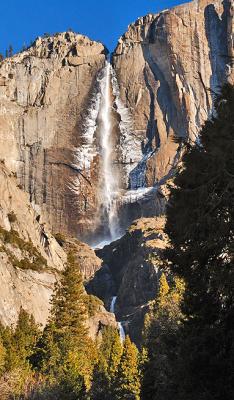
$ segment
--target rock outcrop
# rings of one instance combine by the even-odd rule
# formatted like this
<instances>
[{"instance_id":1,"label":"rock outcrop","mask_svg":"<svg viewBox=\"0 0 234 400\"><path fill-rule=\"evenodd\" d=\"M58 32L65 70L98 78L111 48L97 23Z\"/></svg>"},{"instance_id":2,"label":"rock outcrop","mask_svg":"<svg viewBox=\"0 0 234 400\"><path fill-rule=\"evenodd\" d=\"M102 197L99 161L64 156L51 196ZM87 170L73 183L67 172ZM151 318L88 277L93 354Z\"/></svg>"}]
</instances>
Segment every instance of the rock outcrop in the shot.
<instances>
[{"instance_id":1,"label":"rock outcrop","mask_svg":"<svg viewBox=\"0 0 234 400\"><path fill-rule=\"evenodd\" d=\"M96 256L95 251L91 247L84 243L74 238L66 237L63 235L59 234L55 236L57 240L67 255L71 250L73 254L83 276L84 282L87 282L92 279L96 272L101 268L102 260Z\"/></svg>"},{"instance_id":2,"label":"rock outcrop","mask_svg":"<svg viewBox=\"0 0 234 400\"><path fill-rule=\"evenodd\" d=\"M95 339L101 340L102 336L102 329L107 326L111 326L115 328L117 328L117 324L115 316L113 313L107 312L104 306L100 305L95 312L94 315L89 318L88 323L89 334L92 339L97 340Z\"/></svg>"},{"instance_id":3,"label":"rock outcrop","mask_svg":"<svg viewBox=\"0 0 234 400\"><path fill-rule=\"evenodd\" d=\"M129 26L128 30L120 39L113 56L113 64L120 90L120 99L123 105L128 111L129 117L132 121L132 134L142 147L141 159L135 158L131 151L126 152L125 164L134 164L129 174L129 182L132 189L141 186L154 186L168 175L178 159L180 148L178 142L190 137L191 142L197 139L201 127L212 111L213 98L219 87L228 78L231 82L234 76L233 63L233 1L225 0L197 0L157 14L150 14L139 19Z\"/></svg>"}]
</instances>

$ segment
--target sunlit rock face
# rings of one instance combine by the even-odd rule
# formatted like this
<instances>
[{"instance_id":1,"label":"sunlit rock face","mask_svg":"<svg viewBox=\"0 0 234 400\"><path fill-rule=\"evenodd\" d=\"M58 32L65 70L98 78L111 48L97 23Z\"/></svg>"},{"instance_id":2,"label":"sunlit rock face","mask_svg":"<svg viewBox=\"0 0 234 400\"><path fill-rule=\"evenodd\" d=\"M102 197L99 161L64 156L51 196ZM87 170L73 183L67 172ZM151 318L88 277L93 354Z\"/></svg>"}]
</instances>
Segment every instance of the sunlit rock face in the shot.
<instances>
[{"instance_id":1,"label":"sunlit rock face","mask_svg":"<svg viewBox=\"0 0 234 400\"><path fill-rule=\"evenodd\" d=\"M159 14L150 14L139 19L128 27L128 31L120 38L113 56L113 63L120 91L120 98L132 121L132 134L138 143L138 152L141 144L142 153L140 161L134 158L134 154L130 151L126 151L125 163L131 167L131 162L135 162L134 168L129 172L129 179L131 188L142 186L153 186L166 177L176 163L179 155L179 144L175 142L174 137L183 139L189 137L191 141L195 141L204 122L209 116L212 110L214 94L218 91L220 85L227 79L232 80L233 74L233 1L217 1L202 0L193 2L164 11Z\"/></svg>"},{"instance_id":2,"label":"sunlit rock face","mask_svg":"<svg viewBox=\"0 0 234 400\"><path fill-rule=\"evenodd\" d=\"M38 38L32 46L27 50L3 61L0 67L0 158L5 160L8 167L17 173L18 181L29 194L32 202L41 207L46 214L55 232L65 230L77 235L78 231L82 232L83 224L87 224L90 215L96 207L96 194L95 183L97 179L97 171L95 155L95 148L92 143L87 143L83 134L92 131L93 116L94 111L96 77L105 64L106 50L101 43L94 42L82 35L67 32L50 37ZM86 155L87 151L92 154L90 166Z\"/></svg>"},{"instance_id":3,"label":"sunlit rock face","mask_svg":"<svg viewBox=\"0 0 234 400\"><path fill-rule=\"evenodd\" d=\"M4 163L0 163L0 275L0 285L1 289L0 306L0 323L7 325L11 325L17 322L19 312L21 307L34 316L36 322L45 325L49 314L51 297L54 288L54 284L59 278L61 272L65 267L67 258L66 254L52 235L49 230L45 220L32 207L29 201L29 196L18 187L16 177L5 167Z\"/></svg>"},{"instance_id":4,"label":"sunlit rock face","mask_svg":"<svg viewBox=\"0 0 234 400\"><path fill-rule=\"evenodd\" d=\"M101 261L89 246L73 238L62 237L55 239L50 232L49 227L42 215L33 209L29 201L29 195L20 189L14 174L8 170L4 164L0 161L0 284L1 289L0 304L0 323L9 326L16 324L21 307L34 317L36 322L44 326L48 320L51 307L51 297L54 292L54 284L60 280L61 272L65 269L67 262L67 255L71 250L82 273L84 281L88 282L101 266ZM95 340L101 333L102 327L108 325L117 326L114 315L106 311L100 303L92 312L88 319L88 327L90 336Z\"/></svg>"}]
</instances>

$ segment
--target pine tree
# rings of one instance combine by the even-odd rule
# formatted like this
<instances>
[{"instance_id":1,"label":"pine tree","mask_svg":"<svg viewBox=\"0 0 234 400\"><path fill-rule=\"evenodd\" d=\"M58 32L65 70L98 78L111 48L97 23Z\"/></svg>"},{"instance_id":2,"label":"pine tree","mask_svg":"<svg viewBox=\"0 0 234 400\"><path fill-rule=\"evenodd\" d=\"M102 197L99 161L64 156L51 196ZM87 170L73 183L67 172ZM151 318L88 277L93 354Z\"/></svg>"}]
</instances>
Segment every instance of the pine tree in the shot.
<instances>
[{"instance_id":1,"label":"pine tree","mask_svg":"<svg viewBox=\"0 0 234 400\"><path fill-rule=\"evenodd\" d=\"M113 383L117 373L123 349L120 339L118 330L110 326L108 326L103 329L102 334L102 341L99 349L99 353L98 362L94 370L93 382L92 389L92 400L107 400L111 398L113 394Z\"/></svg>"},{"instance_id":2,"label":"pine tree","mask_svg":"<svg viewBox=\"0 0 234 400\"><path fill-rule=\"evenodd\" d=\"M30 361L31 356L35 350L37 340L40 334L39 327L35 322L34 318L21 308L16 326L17 327L0 327L1 335L1 348L0 352L2 377L0 381L0 391L7 391L9 398L22 398L19 396L23 395L26 385L33 380L33 373Z\"/></svg>"},{"instance_id":3,"label":"pine tree","mask_svg":"<svg viewBox=\"0 0 234 400\"><path fill-rule=\"evenodd\" d=\"M39 328L34 319L32 315L30 316L22 307L20 310L17 324L15 328L5 328L2 334L3 336L3 342L6 349L6 353L5 366L8 371L18 368L23 369L28 371L31 369L29 360L35 349L36 344L40 333Z\"/></svg>"},{"instance_id":4,"label":"pine tree","mask_svg":"<svg viewBox=\"0 0 234 400\"><path fill-rule=\"evenodd\" d=\"M11 57L13 56L13 49L12 45L9 45L9 53L8 51L9 57Z\"/></svg>"},{"instance_id":5,"label":"pine tree","mask_svg":"<svg viewBox=\"0 0 234 400\"><path fill-rule=\"evenodd\" d=\"M147 400L161 400L173 398L175 374L174 367L174 361L178 347L178 332L183 316L181 312L181 302L183 298L184 288L184 284L182 280L175 277L173 283L170 288L166 276L163 272L160 279L158 292L155 300L152 304L149 312L145 318L144 343L144 347L147 353L147 359L143 367L142 399Z\"/></svg>"},{"instance_id":6,"label":"pine tree","mask_svg":"<svg viewBox=\"0 0 234 400\"><path fill-rule=\"evenodd\" d=\"M140 400L140 381L139 360L139 356L138 351L135 345L130 340L129 336L127 336L124 343L123 352L115 379L114 399L117 400Z\"/></svg>"},{"instance_id":7,"label":"pine tree","mask_svg":"<svg viewBox=\"0 0 234 400\"><path fill-rule=\"evenodd\" d=\"M96 361L96 348L93 342L88 336L87 323L86 294L83 285L82 277L78 267L76 264L74 255L71 252L68 257L68 263L60 282L56 287L52 302L51 316L49 322L44 331L43 337L38 344L39 349L35 359L35 363L38 367L48 378L56 393L59 391L59 395L61 399L76 399L78 395L83 397L84 387L89 390L93 367Z\"/></svg>"},{"instance_id":8,"label":"pine tree","mask_svg":"<svg viewBox=\"0 0 234 400\"><path fill-rule=\"evenodd\" d=\"M234 312L233 290L234 284L233 254L234 244L233 236L234 216L233 198L234 192L234 87L227 85L222 88L221 95L216 99L214 116L203 126L200 138L200 144L189 149L183 160L183 166L181 172L177 175L168 208L166 229L171 241L171 249L168 253L168 257L173 266L173 271L185 280L186 286L183 308L186 318L179 333L183 340L177 366L179 373L183 378L175 398L188 400L199 399L221 399L225 400L234 398L234 389L233 384L234 378L231 366L234 362L234 330L233 326Z\"/></svg>"},{"instance_id":9,"label":"pine tree","mask_svg":"<svg viewBox=\"0 0 234 400\"><path fill-rule=\"evenodd\" d=\"M111 327L106 327L103 331L103 338L101 346L100 345L100 350L107 363L107 373L108 375L110 380L114 379L115 375L116 375L122 354L123 350L122 344L120 339L118 330Z\"/></svg>"}]
</instances>

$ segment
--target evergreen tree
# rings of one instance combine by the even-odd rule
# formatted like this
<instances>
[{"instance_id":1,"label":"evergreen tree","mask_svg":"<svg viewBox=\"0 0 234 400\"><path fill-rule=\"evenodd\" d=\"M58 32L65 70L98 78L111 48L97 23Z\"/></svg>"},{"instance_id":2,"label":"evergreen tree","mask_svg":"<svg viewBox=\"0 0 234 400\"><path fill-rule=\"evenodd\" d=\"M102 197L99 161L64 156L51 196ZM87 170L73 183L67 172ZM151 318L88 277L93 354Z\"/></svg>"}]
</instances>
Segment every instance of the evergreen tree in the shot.
<instances>
[{"instance_id":1,"label":"evergreen tree","mask_svg":"<svg viewBox=\"0 0 234 400\"><path fill-rule=\"evenodd\" d=\"M106 361L107 367L107 373L109 377L110 380L113 380L117 372L121 357L122 356L123 348L120 338L118 330L111 327L106 327L103 331L103 339L101 344L100 349L102 355Z\"/></svg>"},{"instance_id":2,"label":"evergreen tree","mask_svg":"<svg viewBox=\"0 0 234 400\"><path fill-rule=\"evenodd\" d=\"M142 387L142 398L145 400L157 400L172 399L174 395L174 381L178 378L175 378L175 360L178 349L178 332L183 316L181 312L181 303L184 291L184 284L181 279L175 278L173 283L170 288L166 277L162 272L159 286L159 290L155 300L152 304L149 312L145 318L144 345L147 352L147 359L144 365L144 371Z\"/></svg>"},{"instance_id":3,"label":"evergreen tree","mask_svg":"<svg viewBox=\"0 0 234 400\"><path fill-rule=\"evenodd\" d=\"M113 383L117 373L123 349L120 339L118 330L112 327L108 326L103 329L102 334L102 341L99 350L98 364L95 367L94 372L91 398L94 400L107 400L111 398L113 394Z\"/></svg>"},{"instance_id":4,"label":"evergreen tree","mask_svg":"<svg viewBox=\"0 0 234 400\"><path fill-rule=\"evenodd\" d=\"M9 45L9 52L8 50L9 57L12 57L13 55L13 49L12 45Z\"/></svg>"},{"instance_id":5,"label":"evergreen tree","mask_svg":"<svg viewBox=\"0 0 234 400\"><path fill-rule=\"evenodd\" d=\"M117 400L140 400L140 381L139 360L139 356L138 351L135 345L131 341L129 337L127 336L124 343L123 351L117 373L115 379L114 399Z\"/></svg>"},{"instance_id":6,"label":"evergreen tree","mask_svg":"<svg viewBox=\"0 0 234 400\"><path fill-rule=\"evenodd\" d=\"M231 85L225 85L222 90L221 95L216 100L214 116L205 124L200 137L201 144L188 149L187 154L183 158L183 168L176 178L167 212L168 215L166 229L171 241L171 249L167 254L173 266L173 271L185 280L186 288L183 309L186 319L179 334L183 339L177 367L183 379L176 395L176 399L196 400L205 399L228 400L234 397L234 377L233 373L234 355L234 328L233 324L234 316L234 279L233 258L234 242L233 238L234 216L233 198L234 197L234 89Z\"/></svg>"},{"instance_id":7,"label":"evergreen tree","mask_svg":"<svg viewBox=\"0 0 234 400\"><path fill-rule=\"evenodd\" d=\"M89 389L93 368L96 361L96 348L92 340L88 337L87 324L87 312L85 304L86 298L86 294L83 286L82 277L78 267L75 262L75 258L71 252L68 257L68 264L62 276L61 282L57 285L52 301L51 317L49 322L44 331L43 336L38 345L39 349L34 361L39 368L48 378L56 393L59 391L59 399L70 399L83 398L84 388Z\"/></svg>"},{"instance_id":8,"label":"evergreen tree","mask_svg":"<svg viewBox=\"0 0 234 400\"><path fill-rule=\"evenodd\" d=\"M3 391L9 394L7 398L22 398L25 388L33 379L33 372L31 367L30 358L34 351L39 334L40 334L38 325L35 322L34 318L21 308L20 311L17 324L15 328L11 327L0 327L1 335L0 360L0 365L2 376L0 380L0 391L3 396Z\"/></svg>"},{"instance_id":9,"label":"evergreen tree","mask_svg":"<svg viewBox=\"0 0 234 400\"><path fill-rule=\"evenodd\" d=\"M25 310L21 308L20 310L17 324L15 328L5 328L2 334L3 336L3 342L6 349L5 366L8 371L18 368L29 371L31 369L29 360L35 349L36 344L39 336L39 327L36 323L32 315L30 316Z\"/></svg>"}]
</instances>

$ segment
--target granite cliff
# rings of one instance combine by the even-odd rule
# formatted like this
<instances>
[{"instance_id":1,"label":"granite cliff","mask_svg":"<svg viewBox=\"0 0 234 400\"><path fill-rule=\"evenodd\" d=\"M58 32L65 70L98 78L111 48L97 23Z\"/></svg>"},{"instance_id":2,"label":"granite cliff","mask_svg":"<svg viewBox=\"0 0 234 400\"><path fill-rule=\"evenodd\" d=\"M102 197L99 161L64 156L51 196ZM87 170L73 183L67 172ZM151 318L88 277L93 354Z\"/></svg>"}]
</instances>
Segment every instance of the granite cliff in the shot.
<instances>
[{"instance_id":1,"label":"granite cliff","mask_svg":"<svg viewBox=\"0 0 234 400\"><path fill-rule=\"evenodd\" d=\"M140 18L134 23L128 26L128 30L120 39L113 55L113 63L120 89L120 98L124 105L128 109L132 123L132 134L138 139L142 146L142 160L134 159L131 151L127 152L125 162L134 161L136 165L129 174L130 187L135 188L143 186L153 186L165 178L172 170L178 159L181 146L177 143L189 138L192 142L196 141L201 127L212 111L214 93L218 92L219 86L227 79L232 82L234 78L233 67L233 1L205 0L197 0L157 14L151 14ZM176 143L175 138L179 139Z\"/></svg>"},{"instance_id":2,"label":"granite cliff","mask_svg":"<svg viewBox=\"0 0 234 400\"><path fill-rule=\"evenodd\" d=\"M49 313L49 300L54 284L66 262L66 250L75 245L77 258L89 291L103 299L108 309L111 297L117 295L117 316L126 321L126 328L130 333L141 324L145 309L155 294L158 283L158 265L149 260L150 254L155 253L160 261L165 240L163 235L162 218L154 218L164 213L168 193L165 183L174 173L183 150L183 143L199 141L199 130L212 111L214 97L223 81L234 82L233 63L233 1L202 0L191 2L157 14L150 14L137 20L120 39L111 59L111 66L107 61L107 50L104 45L79 34L67 32L39 38L26 50L2 61L0 67L0 174L1 196L0 200L1 284L3 292L0 317L3 323L15 323L20 306L33 313L37 321L44 323ZM101 241L106 221L99 217L115 211L121 234L137 218L144 217L133 225L123 238L98 252L98 256L80 239L90 243L97 235ZM116 186L106 205L102 195L104 177L104 130L109 139L107 155L110 176L114 173ZM114 319L99 307L105 321ZM60 232L76 237L63 240ZM96 328L101 320L96 316ZM50 231L56 234L57 242Z\"/></svg>"},{"instance_id":3,"label":"granite cliff","mask_svg":"<svg viewBox=\"0 0 234 400\"><path fill-rule=\"evenodd\" d=\"M30 193L30 201L42 209L47 216L47 220L56 232L63 230L77 233L77 227L76 220L81 222L84 209L87 214L89 209L95 206L95 193L90 181L95 182L96 176L95 168L92 169L92 179L85 174L76 164L76 149L82 145L82 131L86 122L88 104L90 103L94 83L98 72L104 65L106 50L102 44L90 40L84 36L69 32L51 37L38 38L29 49L3 61L0 68L0 158L5 160L7 166L17 173L17 178L23 189ZM77 178L80 184L79 196L75 196L71 188L73 181Z\"/></svg>"},{"instance_id":4,"label":"granite cliff","mask_svg":"<svg viewBox=\"0 0 234 400\"><path fill-rule=\"evenodd\" d=\"M213 94L226 79L233 80L233 1L201 0L191 2L157 14L150 14L137 20L120 39L112 57L111 81L112 121L112 160L118 172L118 208L123 230L135 218L163 213L165 202L157 189L173 172L182 150L182 142L188 138L192 141L197 140L199 129L212 110ZM88 241L99 221L97 210L101 211L102 203L100 188L102 182L100 137L102 129L100 118L103 90L103 77L107 50L101 43L92 41L83 35L67 32L48 37L38 38L30 48L2 62L0 68L0 156L9 168L17 173L18 181L30 195L30 201L43 211L54 231L65 231Z\"/></svg>"}]
</instances>

